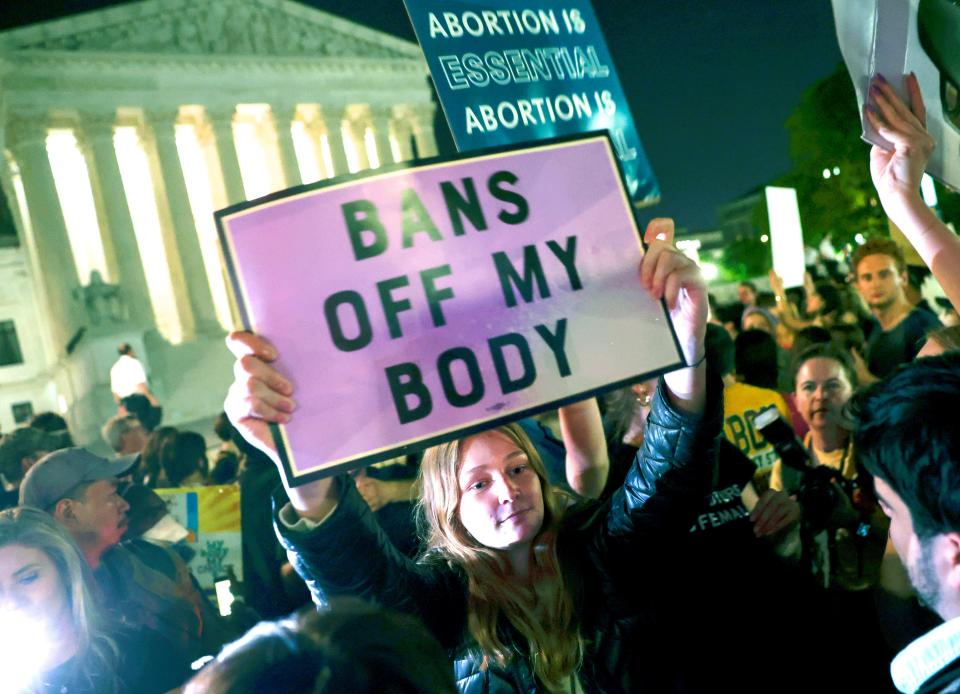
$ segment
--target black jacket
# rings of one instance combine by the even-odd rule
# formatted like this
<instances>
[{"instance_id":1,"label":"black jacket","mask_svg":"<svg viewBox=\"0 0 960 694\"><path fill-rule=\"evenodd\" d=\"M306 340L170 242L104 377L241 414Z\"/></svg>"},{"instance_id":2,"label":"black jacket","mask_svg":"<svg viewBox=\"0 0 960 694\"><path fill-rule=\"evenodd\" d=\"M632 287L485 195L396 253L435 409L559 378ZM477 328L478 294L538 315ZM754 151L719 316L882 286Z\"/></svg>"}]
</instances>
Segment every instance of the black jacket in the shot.
<instances>
[{"instance_id":1,"label":"black jacket","mask_svg":"<svg viewBox=\"0 0 960 694\"><path fill-rule=\"evenodd\" d=\"M695 418L674 409L664 396L662 381L649 420L644 447L639 451L624 484L607 503L574 508L566 514L559 534L558 553L571 590L587 650L579 676L586 692L642 691L637 684L619 681L620 659L634 655L620 652L621 634L643 621L645 604L659 592L658 562L668 562L673 540L689 531L691 519L707 488L722 421L722 391L718 384L710 383L706 414ZM276 528L296 570L304 577L318 605L338 595L354 595L419 617L453 657L460 692L542 692L524 658L516 658L505 671L492 666L484 670L467 631L466 583L462 573L434 551L415 563L393 548L354 486L341 477L339 505L322 524L304 532L289 527L277 518ZM657 691L656 686L645 686L646 691Z\"/></svg>"}]
</instances>

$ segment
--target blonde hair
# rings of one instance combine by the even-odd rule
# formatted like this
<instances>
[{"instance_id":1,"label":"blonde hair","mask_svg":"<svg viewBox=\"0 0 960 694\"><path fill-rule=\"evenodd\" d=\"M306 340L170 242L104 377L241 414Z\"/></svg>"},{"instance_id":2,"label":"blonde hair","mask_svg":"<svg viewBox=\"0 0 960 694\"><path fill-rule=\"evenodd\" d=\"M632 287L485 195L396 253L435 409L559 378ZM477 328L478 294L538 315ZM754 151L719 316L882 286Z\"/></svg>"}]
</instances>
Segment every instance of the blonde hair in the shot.
<instances>
[{"instance_id":1,"label":"blonde hair","mask_svg":"<svg viewBox=\"0 0 960 694\"><path fill-rule=\"evenodd\" d=\"M437 549L448 561L464 570L468 580L468 628L484 657L484 665L491 659L500 667L505 667L515 654L496 633L501 614L523 636L529 649L528 656L534 675L551 691L563 689L582 661L583 647L571 598L557 554L557 531L564 507L562 497L548 482L543 464L535 448L519 425L509 424L493 430L509 438L526 456L541 485L544 504L543 526L533 541L530 582L524 585L510 580L510 566L502 552L485 546L472 537L460 520L459 509L461 494L458 480L463 440L438 445L425 451L419 477L421 489L419 516L428 551Z\"/></svg>"},{"instance_id":2,"label":"blonde hair","mask_svg":"<svg viewBox=\"0 0 960 694\"><path fill-rule=\"evenodd\" d=\"M22 506L0 512L0 546L20 545L44 552L55 566L71 612L71 621L77 644L75 659L81 673L101 691L106 683L99 679L94 680L94 675L107 673L114 680L112 690L118 690L118 684L112 674L117 656L116 646L105 634L102 617L89 588L93 580L90 569L70 535L46 512L29 507Z\"/></svg>"}]
</instances>

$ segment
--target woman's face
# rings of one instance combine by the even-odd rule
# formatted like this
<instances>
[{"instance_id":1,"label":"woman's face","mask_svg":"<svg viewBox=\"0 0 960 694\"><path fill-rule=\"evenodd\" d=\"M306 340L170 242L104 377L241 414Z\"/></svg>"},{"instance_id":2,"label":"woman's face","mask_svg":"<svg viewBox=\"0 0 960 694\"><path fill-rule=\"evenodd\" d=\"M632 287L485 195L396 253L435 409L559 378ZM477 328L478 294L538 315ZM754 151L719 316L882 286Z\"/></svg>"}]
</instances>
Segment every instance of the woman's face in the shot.
<instances>
[{"instance_id":1,"label":"woman's face","mask_svg":"<svg viewBox=\"0 0 960 694\"><path fill-rule=\"evenodd\" d=\"M3 615L18 612L22 615L45 622L48 629L56 629L51 634L59 632L69 620L69 611L66 591L56 567L47 554L39 549L16 544L0 547L0 623L4 619Z\"/></svg>"},{"instance_id":2,"label":"woman's face","mask_svg":"<svg viewBox=\"0 0 960 694\"><path fill-rule=\"evenodd\" d=\"M841 364L834 359L818 357L806 360L798 371L796 379L796 396L797 406L803 418L811 429L843 428L842 409L852 395L852 386Z\"/></svg>"},{"instance_id":3,"label":"woman's face","mask_svg":"<svg viewBox=\"0 0 960 694\"><path fill-rule=\"evenodd\" d=\"M544 505L540 481L525 453L506 435L497 431L489 431L465 439L462 443L460 469L458 475L460 498L458 511L461 522L472 537L484 546L495 549L512 549L532 542L541 529L544 518Z\"/></svg>"}]
</instances>

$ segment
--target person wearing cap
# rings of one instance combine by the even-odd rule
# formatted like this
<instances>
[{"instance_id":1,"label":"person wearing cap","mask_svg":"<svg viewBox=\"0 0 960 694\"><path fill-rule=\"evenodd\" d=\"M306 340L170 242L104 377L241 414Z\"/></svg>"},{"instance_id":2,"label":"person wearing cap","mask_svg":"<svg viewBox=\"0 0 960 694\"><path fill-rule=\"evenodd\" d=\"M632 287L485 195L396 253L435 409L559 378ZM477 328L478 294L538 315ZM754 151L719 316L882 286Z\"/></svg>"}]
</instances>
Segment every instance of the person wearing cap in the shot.
<instances>
[{"instance_id":1,"label":"person wearing cap","mask_svg":"<svg viewBox=\"0 0 960 694\"><path fill-rule=\"evenodd\" d=\"M129 473L135 461L128 457L109 461L81 448L69 448L53 452L37 462L24 477L20 490L20 504L46 510L70 533L93 571L96 585L117 621L134 627L145 641L158 644L148 658L161 657L169 668L179 668L185 680L189 674L191 663L204 656L217 654L220 646L240 634L227 624L201 592L195 579L179 555L169 547L136 538L122 541L128 525L127 514L129 506L118 491L118 479Z\"/></svg>"},{"instance_id":2,"label":"person wearing cap","mask_svg":"<svg viewBox=\"0 0 960 694\"><path fill-rule=\"evenodd\" d=\"M17 505L19 496L19 487L24 475L34 463L48 453L61 447L58 438L44 431L30 427L21 427L6 435L0 442L0 474L2 474L2 491L0 491L0 509L10 508Z\"/></svg>"}]
</instances>

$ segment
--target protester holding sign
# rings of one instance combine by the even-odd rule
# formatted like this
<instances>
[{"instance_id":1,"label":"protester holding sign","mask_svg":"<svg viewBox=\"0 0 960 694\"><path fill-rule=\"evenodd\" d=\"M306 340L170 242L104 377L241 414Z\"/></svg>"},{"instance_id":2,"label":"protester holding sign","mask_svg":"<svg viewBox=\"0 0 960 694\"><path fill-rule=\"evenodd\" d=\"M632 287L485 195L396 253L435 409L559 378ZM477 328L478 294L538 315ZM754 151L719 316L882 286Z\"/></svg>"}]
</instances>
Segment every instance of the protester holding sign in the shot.
<instances>
[{"instance_id":1,"label":"protester holding sign","mask_svg":"<svg viewBox=\"0 0 960 694\"><path fill-rule=\"evenodd\" d=\"M920 194L920 182L935 144L925 128L926 111L916 76L912 74L903 78L911 101L909 107L900 99L887 81L879 74L873 81L870 91L871 103L865 107L866 118L885 139L893 144L892 151L873 145L870 155L871 174L883 208L892 221L906 236L930 269L955 308L960 304L960 241L926 204Z\"/></svg>"},{"instance_id":2,"label":"protester holding sign","mask_svg":"<svg viewBox=\"0 0 960 694\"><path fill-rule=\"evenodd\" d=\"M656 219L646 231L649 248L641 264L641 282L655 299L666 298L687 367L665 374L653 401L646 437L623 486L604 506L566 507L546 480L537 452L516 425L507 425L427 450L421 472L423 513L429 527L428 550L418 563L401 556L391 546L348 477L328 478L295 487L286 485L290 503L279 504L275 523L296 567L322 604L337 595L352 594L419 616L447 650L457 655L457 675L461 692L617 690L621 620L638 617L664 587L656 565L669 556L671 539L687 532L695 508L707 487L721 418L720 388L707 389L703 355L707 310L706 289L697 267L672 245L673 223ZM293 384L269 364L279 356L268 341L248 333L233 333L228 341L237 358L236 377L224 408L239 431L281 465L268 425L294 417ZM638 334L635 349L644 349Z\"/></svg>"}]
</instances>

